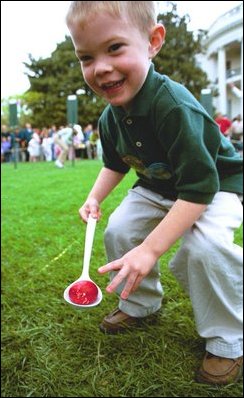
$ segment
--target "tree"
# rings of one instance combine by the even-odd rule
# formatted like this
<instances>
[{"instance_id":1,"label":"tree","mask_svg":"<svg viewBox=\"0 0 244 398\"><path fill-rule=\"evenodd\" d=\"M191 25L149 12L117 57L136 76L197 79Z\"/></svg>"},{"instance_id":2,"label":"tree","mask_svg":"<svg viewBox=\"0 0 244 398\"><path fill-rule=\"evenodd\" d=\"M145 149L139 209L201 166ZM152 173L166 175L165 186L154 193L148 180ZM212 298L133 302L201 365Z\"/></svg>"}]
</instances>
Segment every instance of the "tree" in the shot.
<instances>
[{"instance_id":1,"label":"tree","mask_svg":"<svg viewBox=\"0 0 244 398\"><path fill-rule=\"evenodd\" d=\"M55 125L59 126L67 124L66 115L66 102L68 95L75 94L80 91L84 94L79 96L78 105L79 109L78 112L79 118L78 122L83 126L89 123L96 125L98 119L105 105L105 103L94 94L85 83L81 72L79 63L75 55L73 45L70 38L66 37L64 42L58 44L55 50L49 58L35 60L30 54L29 57L30 62L24 65L29 69L28 76L30 83L30 88L27 92L25 98L28 107L33 111L30 120L32 124L39 127Z\"/></svg>"},{"instance_id":2,"label":"tree","mask_svg":"<svg viewBox=\"0 0 244 398\"><path fill-rule=\"evenodd\" d=\"M30 119L31 112L27 105L27 99L28 97L28 101L32 104L36 98L36 96L40 96L43 94L39 93L25 93L20 95L20 94L6 98L1 99L1 124L9 125L10 123L10 111L9 106L11 102L12 101L16 101L17 105L17 115L18 127L24 126Z\"/></svg>"},{"instance_id":3,"label":"tree","mask_svg":"<svg viewBox=\"0 0 244 398\"><path fill-rule=\"evenodd\" d=\"M166 29L166 36L165 43L160 51L154 60L156 70L161 73L167 75L174 80L183 84L199 99L200 97L201 89L206 88L209 83L206 73L201 68L197 66L197 55L204 51L202 44L206 32L201 30L195 33L188 31L187 26L189 19L188 15L181 17L177 14L177 5L170 1L171 10L158 16L158 21L163 23Z\"/></svg>"},{"instance_id":4,"label":"tree","mask_svg":"<svg viewBox=\"0 0 244 398\"><path fill-rule=\"evenodd\" d=\"M66 100L68 95L76 94L78 89L85 94L78 96L78 112L79 122L83 127L89 123L96 124L99 117L106 104L104 100L96 96L85 83L81 72L79 63L75 55L73 45L70 37L66 36L65 41L58 44L56 49L49 58L36 60L29 54L30 63L24 63L29 71L28 74L31 87L25 95L25 99L28 106L32 112L30 120L33 125L38 127L49 126L53 124L59 126L66 124ZM200 97L201 89L207 87L208 83L206 74L197 66L196 59L196 55L202 52L201 40L205 33L201 31L195 37L192 32L187 31L188 16L179 17L177 14L177 8L175 4L169 3L172 9L163 14L159 15L159 21L162 21L165 26L167 31L165 44L160 52L156 57L154 61L156 70L183 84L199 99Z\"/></svg>"}]
</instances>

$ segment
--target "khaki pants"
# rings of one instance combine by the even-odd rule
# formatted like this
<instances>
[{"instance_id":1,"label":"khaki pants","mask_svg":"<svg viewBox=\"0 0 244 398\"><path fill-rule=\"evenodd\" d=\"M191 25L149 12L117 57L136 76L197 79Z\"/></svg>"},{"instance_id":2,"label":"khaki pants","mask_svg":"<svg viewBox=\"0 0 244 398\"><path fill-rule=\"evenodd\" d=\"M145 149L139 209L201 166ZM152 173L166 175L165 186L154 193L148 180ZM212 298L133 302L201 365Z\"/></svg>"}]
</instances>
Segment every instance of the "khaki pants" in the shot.
<instances>
[{"instance_id":1,"label":"khaki pants","mask_svg":"<svg viewBox=\"0 0 244 398\"><path fill-rule=\"evenodd\" d=\"M242 272L243 256L241 248L233 243L234 231L242 225L242 205L237 195L225 192L218 192L212 202L193 226L182 237L181 246L170 262L170 269L181 285L189 294L192 304L197 330L200 336L206 339L206 350L218 356L233 358L242 356ZM173 201L166 199L160 195L142 187L137 187L130 190L120 205L110 217L105 234L105 246L109 262L121 257L135 246L139 245L164 217L173 205ZM137 290L129 296L127 300L119 299L119 308L126 313L135 317L144 317L158 310L162 305L163 290L160 279L159 263L156 263L153 269L143 280ZM119 286L117 293L120 294L123 286ZM112 279L115 273L111 273Z\"/></svg>"},{"instance_id":2,"label":"khaki pants","mask_svg":"<svg viewBox=\"0 0 244 398\"><path fill-rule=\"evenodd\" d=\"M61 151L58 157L58 160L63 164L64 164L67 158L67 156L69 148L67 144L61 139L57 136L55 137L54 138L54 143L58 145L60 147Z\"/></svg>"}]
</instances>

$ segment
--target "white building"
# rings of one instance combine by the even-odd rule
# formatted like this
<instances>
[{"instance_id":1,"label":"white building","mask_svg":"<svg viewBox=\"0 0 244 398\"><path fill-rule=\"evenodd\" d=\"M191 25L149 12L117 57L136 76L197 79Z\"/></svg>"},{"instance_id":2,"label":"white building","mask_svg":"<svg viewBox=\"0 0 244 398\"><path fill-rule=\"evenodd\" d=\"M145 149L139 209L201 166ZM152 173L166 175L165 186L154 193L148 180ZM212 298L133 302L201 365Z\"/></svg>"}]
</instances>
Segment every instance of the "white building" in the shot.
<instances>
[{"instance_id":1,"label":"white building","mask_svg":"<svg viewBox=\"0 0 244 398\"><path fill-rule=\"evenodd\" d=\"M206 72L211 83L212 92L217 90L218 96L213 98L213 106L222 113L227 115L232 118L239 114L243 115L243 100L242 96L243 90L243 2L241 4L219 17L209 28L206 43L206 53L199 58L199 62L202 69ZM237 90L231 88L231 84L238 88Z\"/></svg>"}]
</instances>

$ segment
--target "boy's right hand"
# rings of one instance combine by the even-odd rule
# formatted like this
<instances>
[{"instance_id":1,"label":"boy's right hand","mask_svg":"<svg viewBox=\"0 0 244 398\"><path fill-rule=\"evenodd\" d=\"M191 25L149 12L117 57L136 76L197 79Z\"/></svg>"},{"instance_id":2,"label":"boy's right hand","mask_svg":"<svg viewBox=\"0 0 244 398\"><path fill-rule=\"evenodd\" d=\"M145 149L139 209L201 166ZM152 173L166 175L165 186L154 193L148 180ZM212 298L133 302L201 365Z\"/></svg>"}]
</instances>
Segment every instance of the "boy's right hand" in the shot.
<instances>
[{"instance_id":1,"label":"boy's right hand","mask_svg":"<svg viewBox=\"0 0 244 398\"><path fill-rule=\"evenodd\" d=\"M88 198L81 208L79 210L79 214L82 220L86 223L87 223L89 215L98 220L101 218L101 212L100 208L99 203L95 198Z\"/></svg>"}]
</instances>

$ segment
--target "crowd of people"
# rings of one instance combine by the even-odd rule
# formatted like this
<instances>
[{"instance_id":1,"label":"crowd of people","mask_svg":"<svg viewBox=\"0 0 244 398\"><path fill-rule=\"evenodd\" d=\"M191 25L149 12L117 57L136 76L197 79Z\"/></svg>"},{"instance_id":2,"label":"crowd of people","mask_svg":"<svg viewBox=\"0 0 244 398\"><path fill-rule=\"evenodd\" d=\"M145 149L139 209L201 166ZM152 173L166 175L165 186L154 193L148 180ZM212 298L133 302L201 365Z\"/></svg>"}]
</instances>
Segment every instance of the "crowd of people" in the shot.
<instances>
[{"instance_id":1,"label":"crowd of people","mask_svg":"<svg viewBox=\"0 0 244 398\"><path fill-rule=\"evenodd\" d=\"M1 125L1 162L21 161L24 162L48 161L47 162L55 161L55 165L60 168L64 167L65 159L102 159L102 150L98 130L93 128L93 125L90 123L82 129L81 125L70 125L57 127L53 125L49 128L45 127L41 129L33 128L30 123L26 123L24 129L17 128L10 131L6 125ZM220 132L232 142L237 152L243 154L243 121L240 114L235 117L231 120L228 116L218 112L215 116L215 121L219 126ZM78 128L77 133L74 133L74 126Z\"/></svg>"},{"instance_id":2,"label":"crowd of people","mask_svg":"<svg viewBox=\"0 0 244 398\"><path fill-rule=\"evenodd\" d=\"M9 162L13 161L22 162L28 162L45 161L50 162L54 161L56 166L60 168L64 166L65 160L82 159L101 159L101 146L98 131L94 129L92 124L88 124L84 129L79 125L74 125L60 126L58 129L55 124L49 128L45 127L41 129L33 128L30 123L26 123L24 128L9 129L6 125L1 125L1 162Z\"/></svg>"},{"instance_id":3,"label":"crowd of people","mask_svg":"<svg viewBox=\"0 0 244 398\"><path fill-rule=\"evenodd\" d=\"M220 132L231 141L235 148L237 152L243 153L243 121L241 115L239 114L231 120L227 115L223 115L220 111L215 116L215 121L219 126Z\"/></svg>"}]
</instances>

